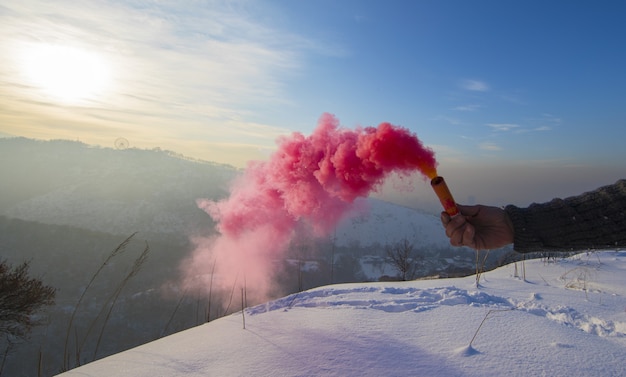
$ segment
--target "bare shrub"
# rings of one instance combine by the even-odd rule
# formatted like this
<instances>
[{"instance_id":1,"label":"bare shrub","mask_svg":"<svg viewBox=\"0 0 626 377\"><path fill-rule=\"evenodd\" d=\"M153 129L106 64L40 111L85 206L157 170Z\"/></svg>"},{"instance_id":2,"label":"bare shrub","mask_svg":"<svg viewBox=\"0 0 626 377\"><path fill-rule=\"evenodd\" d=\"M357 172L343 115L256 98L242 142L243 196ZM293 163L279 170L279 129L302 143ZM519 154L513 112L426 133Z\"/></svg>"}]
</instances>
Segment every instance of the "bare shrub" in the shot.
<instances>
[{"instance_id":1,"label":"bare shrub","mask_svg":"<svg viewBox=\"0 0 626 377\"><path fill-rule=\"evenodd\" d=\"M386 253L387 257L391 262L392 266L397 270L399 278L404 281L414 279L418 264L413 245L406 239L405 239L395 244L386 247Z\"/></svg>"},{"instance_id":2,"label":"bare shrub","mask_svg":"<svg viewBox=\"0 0 626 377\"><path fill-rule=\"evenodd\" d=\"M4 261L0 262L0 334L19 338L23 338L29 333L32 328L40 323L33 315L44 307L44 306L54 305L55 289L49 286L44 285L40 280L28 277L29 262L25 262L14 268Z\"/></svg>"}]
</instances>

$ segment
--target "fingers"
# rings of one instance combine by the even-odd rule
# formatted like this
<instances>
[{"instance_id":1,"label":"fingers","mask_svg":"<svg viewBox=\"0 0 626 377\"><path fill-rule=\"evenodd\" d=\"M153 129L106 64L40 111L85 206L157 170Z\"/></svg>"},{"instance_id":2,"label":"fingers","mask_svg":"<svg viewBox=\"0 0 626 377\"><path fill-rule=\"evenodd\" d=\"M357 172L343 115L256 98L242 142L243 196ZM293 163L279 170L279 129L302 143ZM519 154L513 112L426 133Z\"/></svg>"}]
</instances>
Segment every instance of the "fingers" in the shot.
<instances>
[{"instance_id":1,"label":"fingers","mask_svg":"<svg viewBox=\"0 0 626 377\"><path fill-rule=\"evenodd\" d=\"M462 242L463 236L467 222L463 216L456 216L449 219L445 227L446 236L450 239L450 243L455 246L459 246Z\"/></svg>"},{"instance_id":2,"label":"fingers","mask_svg":"<svg viewBox=\"0 0 626 377\"><path fill-rule=\"evenodd\" d=\"M459 247L462 246L467 246L472 248L476 248L475 235L475 228L472 224L465 222L464 224L458 227L452 231L449 237L450 239L450 245Z\"/></svg>"},{"instance_id":3,"label":"fingers","mask_svg":"<svg viewBox=\"0 0 626 377\"><path fill-rule=\"evenodd\" d=\"M441 221L445 228L446 235L450 240L450 244L454 246L467 246L474 247L475 243L475 227L466 221L466 216L471 216L474 212L474 206L464 206L463 210L460 208L462 216L450 217L447 213L443 212L441 214Z\"/></svg>"},{"instance_id":4,"label":"fingers","mask_svg":"<svg viewBox=\"0 0 626 377\"><path fill-rule=\"evenodd\" d=\"M449 214L447 212L443 211L440 216L441 220L442 223L445 228L449 222L451 218Z\"/></svg>"},{"instance_id":5,"label":"fingers","mask_svg":"<svg viewBox=\"0 0 626 377\"><path fill-rule=\"evenodd\" d=\"M459 213L464 216L471 217L476 216L480 210L481 205L462 205L457 203L456 205L459 210ZM441 211L441 220L444 226L446 226L448 222L449 222L451 218L449 214L447 212L443 211L442 213Z\"/></svg>"}]
</instances>

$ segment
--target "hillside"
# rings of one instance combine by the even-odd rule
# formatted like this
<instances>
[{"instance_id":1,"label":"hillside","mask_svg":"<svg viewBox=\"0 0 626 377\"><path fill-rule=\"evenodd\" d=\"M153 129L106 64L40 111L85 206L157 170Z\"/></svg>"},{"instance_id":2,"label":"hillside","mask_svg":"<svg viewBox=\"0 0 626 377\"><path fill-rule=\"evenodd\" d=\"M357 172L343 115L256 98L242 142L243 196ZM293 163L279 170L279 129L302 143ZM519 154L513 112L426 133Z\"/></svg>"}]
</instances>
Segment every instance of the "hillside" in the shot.
<instances>
[{"instance_id":1,"label":"hillside","mask_svg":"<svg viewBox=\"0 0 626 377\"><path fill-rule=\"evenodd\" d=\"M467 376L487 377L514 376L624 376L626 372L626 252L608 251L577 256L549 263L539 260L509 265L487 273L477 289L474 277L389 283L349 284L320 287L249 308L229 316L72 370L59 376L121 377L232 376Z\"/></svg>"},{"instance_id":2,"label":"hillside","mask_svg":"<svg viewBox=\"0 0 626 377\"><path fill-rule=\"evenodd\" d=\"M119 150L91 146L78 142L64 140L42 141L22 138L0 139L0 175L3 179L0 185L0 214L9 217L52 224L76 226L87 229L114 234L125 234L135 231L153 234L174 233L183 234L213 226L209 217L196 207L195 199L200 198L218 199L226 195L229 181L237 174L237 170L229 166L186 159L169 151L130 149Z\"/></svg>"}]
</instances>

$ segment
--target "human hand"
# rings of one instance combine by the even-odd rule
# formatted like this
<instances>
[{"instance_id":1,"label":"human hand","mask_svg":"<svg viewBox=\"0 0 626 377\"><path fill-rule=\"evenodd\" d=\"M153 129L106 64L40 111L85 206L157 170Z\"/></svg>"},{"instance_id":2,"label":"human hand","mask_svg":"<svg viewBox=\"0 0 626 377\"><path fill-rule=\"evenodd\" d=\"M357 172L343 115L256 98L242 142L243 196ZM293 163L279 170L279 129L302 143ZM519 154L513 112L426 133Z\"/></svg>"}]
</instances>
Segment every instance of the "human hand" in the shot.
<instances>
[{"instance_id":1,"label":"human hand","mask_svg":"<svg viewBox=\"0 0 626 377\"><path fill-rule=\"evenodd\" d=\"M454 246L467 246L477 250L490 249L498 248L513 243L514 235L514 229L511 221L505 211L501 208L481 205L467 206L457 204L460 214L452 218L445 212L441 212L441 221L445 228L446 235L450 240L450 244Z\"/></svg>"}]
</instances>

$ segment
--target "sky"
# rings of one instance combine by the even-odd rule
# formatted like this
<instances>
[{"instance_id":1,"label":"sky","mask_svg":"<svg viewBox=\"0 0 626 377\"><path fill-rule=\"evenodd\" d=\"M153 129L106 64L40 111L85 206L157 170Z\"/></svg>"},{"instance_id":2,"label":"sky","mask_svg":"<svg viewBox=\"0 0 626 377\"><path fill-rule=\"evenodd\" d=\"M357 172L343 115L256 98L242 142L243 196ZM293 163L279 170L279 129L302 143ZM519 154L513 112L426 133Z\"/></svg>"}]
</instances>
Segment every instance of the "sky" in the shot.
<instances>
[{"instance_id":1,"label":"sky","mask_svg":"<svg viewBox=\"0 0 626 377\"><path fill-rule=\"evenodd\" d=\"M526 204L577 194L626 177L626 150L622 144L626 133L626 51L624 47L626 3L579 1L300 1L278 0L252 1L25 1L0 3L0 136L22 136L41 139L68 139L113 148L116 140L125 140L130 147L167 149L195 158L245 167L250 160L266 160L276 148L276 138L296 132L311 135L323 113L333 113L345 128L377 125L383 121L407 128L436 153L440 174L444 175L459 203ZM415 182L390 182L380 195L398 203L432 209L438 204L419 179Z\"/></svg>"}]
</instances>

